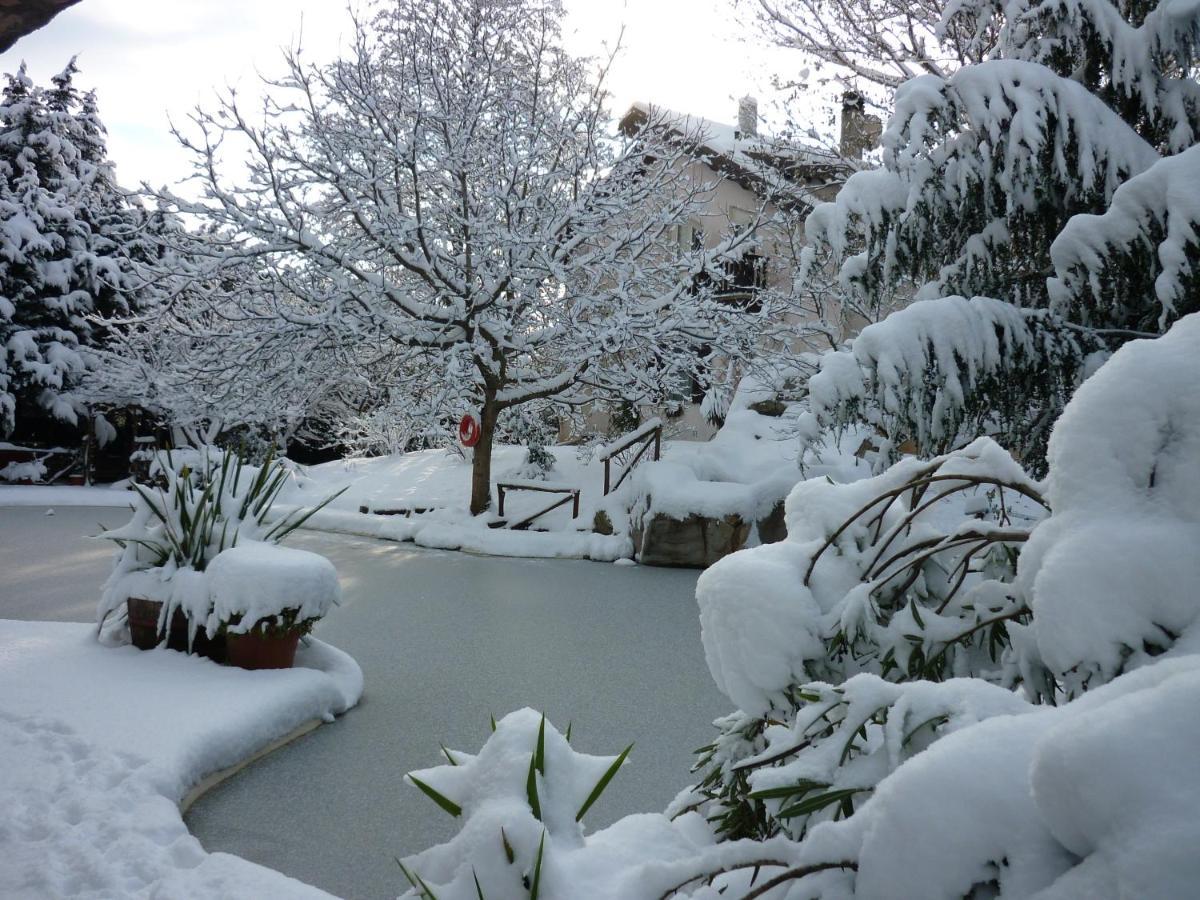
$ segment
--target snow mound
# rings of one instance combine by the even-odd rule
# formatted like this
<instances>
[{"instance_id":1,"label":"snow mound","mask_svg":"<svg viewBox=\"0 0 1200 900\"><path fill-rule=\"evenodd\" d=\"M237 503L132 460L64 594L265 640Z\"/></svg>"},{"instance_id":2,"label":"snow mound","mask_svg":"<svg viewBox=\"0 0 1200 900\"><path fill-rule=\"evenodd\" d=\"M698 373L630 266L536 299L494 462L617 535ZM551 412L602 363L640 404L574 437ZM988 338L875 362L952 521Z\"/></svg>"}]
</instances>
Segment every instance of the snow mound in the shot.
<instances>
[{"instance_id":1,"label":"snow mound","mask_svg":"<svg viewBox=\"0 0 1200 900\"><path fill-rule=\"evenodd\" d=\"M1105 681L1166 651L1193 651L1200 647L1200 604L1196 592L1200 574L1200 424L1200 314L1182 318L1163 338L1128 342L1079 389L1056 425L1050 441L1048 498L1054 514L1035 529L1020 558L1019 583L1031 597L1037 648L1048 667L1076 692L1095 680Z\"/></svg>"},{"instance_id":2,"label":"snow mound","mask_svg":"<svg viewBox=\"0 0 1200 900\"><path fill-rule=\"evenodd\" d=\"M324 617L340 599L340 588L336 571L330 560L311 552L258 542L248 542L226 550L216 556L205 571L204 576L212 606L211 616L215 622L230 622L237 618L239 623L228 627L231 632L245 633L261 620L278 615L284 610L296 610L295 622L299 623Z\"/></svg>"}]
</instances>

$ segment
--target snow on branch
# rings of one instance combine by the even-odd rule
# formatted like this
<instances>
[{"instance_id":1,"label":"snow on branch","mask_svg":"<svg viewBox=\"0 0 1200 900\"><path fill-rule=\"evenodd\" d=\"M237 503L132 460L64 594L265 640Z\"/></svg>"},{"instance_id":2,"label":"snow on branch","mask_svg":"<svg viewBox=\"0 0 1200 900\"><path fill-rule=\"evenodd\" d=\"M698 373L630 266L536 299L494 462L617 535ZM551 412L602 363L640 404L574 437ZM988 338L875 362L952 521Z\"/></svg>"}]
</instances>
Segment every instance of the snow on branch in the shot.
<instances>
[{"instance_id":1,"label":"snow on branch","mask_svg":"<svg viewBox=\"0 0 1200 900\"><path fill-rule=\"evenodd\" d=\"M896 447L910 440L922 454L943 453L961 446L979 433L991 433L1038 466L1053 412L1061 408L1074 385L1074 377L1090 348L1087 340L1044 311L1027 310L988 297L949 297L917 302L864 329L848 349L825 354L820 371L809 380L810 408L819 423L830 428L864 420L874 425L885 439L881 461L895 458Z\"/></svg>"},{"instance_id":2,"label":"snow on branch","mask_svg":"<svg viewBox=\"0 0 1200 900\"><path fill-rule=\"evenodd\" d=\"M1200 145L1162 160L1116 189L1110 208L1100 215L1080 215L1071 219L1049 249L1057 275L1048 284L1055 308L1081 323L1097 319L1127 323L1129 328L1153 332L1164 331L1171 321L1200 308L1200 191Z\"/></svg>"},{"instance_id":3,"label":"snow on branch","mask_svg":"<svg viewBox=\"0 0 1200 900\"><path fill-rule=\"evenodd\" d=\"M1033 305L1045 294L1046 248L1070 215L1102 208L1125 178L1149 168L1158 158L1156 151L1103 102L1083 87L1040 65L1016 60L995 60L967 67L944 79L929 75L912 79L897 92L895 114L884 136L885 171L854 174L836 200L815 210L808 236L843 262L842 278L868 292L881 292L903 275L925 285L917 295L924 298L953 294L998 296Z\"/></svg>"},{"instance_id":4,"label":"snow on branch","mask_svg":"<svg viewBox=\"0 0 1200 900\"><path fill-rule=\"evenodd\" d=\"M942 32L974 32L982 43L994 45L1005 58L1049 65L1060 76L1083 82L1156 146L1176 153L1196 142L1200 113L1200 91L1195 80L1197 55L1200 51L1200 17L1195 0L1165 0L1144 4L1125 4L1104 0L956 0L947 5L942 21Z\"/></svg>"}]
</instances>

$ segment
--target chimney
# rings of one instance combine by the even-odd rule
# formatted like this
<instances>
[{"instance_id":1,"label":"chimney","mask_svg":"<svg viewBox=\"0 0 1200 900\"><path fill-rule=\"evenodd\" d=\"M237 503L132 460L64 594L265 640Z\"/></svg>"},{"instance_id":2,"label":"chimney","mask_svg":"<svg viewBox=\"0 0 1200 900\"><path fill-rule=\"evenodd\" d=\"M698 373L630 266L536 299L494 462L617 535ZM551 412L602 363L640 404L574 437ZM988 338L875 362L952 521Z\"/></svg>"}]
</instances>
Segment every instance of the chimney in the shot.
<instances>
[{"instance_id":1,"label":"chimney","mask_svg":"<svg viewBox=\"0 0 1200 900\"><path fill-rule=\"evenodd\" d=\"M845 91L842 97L842 106L840 148L842 155L848 159L861 159L864 151L872 149L878 146L882 130L882 124L880 118L865 113L865 101L862 95L855 91Z\"/></svg>"},{"instance_id":2,"label":"chimney","mask_svg":"<svg viewBox=\"0 0 1200 900\"><path fill-rule=\"evenodd\" d=\"M737 131L736 137L740 139L757 137L758 107L756 98L752 96L745 96L740 99L738 104Z\"/></svg>"}]
</instances>

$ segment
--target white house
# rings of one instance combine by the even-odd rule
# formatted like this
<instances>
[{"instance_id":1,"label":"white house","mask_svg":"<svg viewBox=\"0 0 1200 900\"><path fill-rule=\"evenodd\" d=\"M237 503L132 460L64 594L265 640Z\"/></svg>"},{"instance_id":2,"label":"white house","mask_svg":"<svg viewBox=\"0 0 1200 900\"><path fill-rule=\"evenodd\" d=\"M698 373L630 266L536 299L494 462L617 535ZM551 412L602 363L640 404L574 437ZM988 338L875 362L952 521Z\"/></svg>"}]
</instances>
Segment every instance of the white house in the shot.
<instances>
[{"instance_id":1,"label":"white house","mask_svg":"<svg viewBox=\"0 0 1200 900\"><path fill-rule=\"evenodd\" d=\"M702 210L686 224L678 226L669 239L685 249L715 247L732 226L749 226L765 215L774 223L760 228L757 250L725 268L718 285L719 295L731 302L753 304L756 292L768 287L787 289L794 274L797 249L802 242L803 222L814 205L833 198L855 166L846 160L855 158L878 137L878 120L862 114L861 98L848 94L844 100L841 153L787 144L759 135L757 102L750 96L739 101L736 125L722 123L644 103L634 103L619 121L621 132L632 137L648 122L665 122L689 153L688 171L694 184L712 186L701 192ZM683 434L706 440L716 428L701 411L702 392L696 384L669 413ZM593 425L604 428L604 416L588 416Z\"/></svg>"}]
</instances>

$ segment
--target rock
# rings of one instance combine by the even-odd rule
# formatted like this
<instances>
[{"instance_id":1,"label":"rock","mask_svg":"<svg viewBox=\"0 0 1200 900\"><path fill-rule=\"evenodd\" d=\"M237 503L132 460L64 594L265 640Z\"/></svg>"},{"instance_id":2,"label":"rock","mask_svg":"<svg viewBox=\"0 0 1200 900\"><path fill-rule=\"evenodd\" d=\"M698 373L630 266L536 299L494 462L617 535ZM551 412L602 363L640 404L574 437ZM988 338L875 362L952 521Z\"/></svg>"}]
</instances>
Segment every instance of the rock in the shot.
<instances>
[{"instance_id":1,"label":"rock","mask_svg":"<svg viewBox=\"0 0 1200 900\"><path fill-rule=\"evenodd\" d=\"M603 510L597 510L594 515L593 528L594 532L601 535L610 535L614 534L613 524L607 512Z\"/></svg>"},{"instance_id":2,"label":"rock","mask_svg":"<svg viewBox=\"0 0 1200 900\"><path fill-rule=\"evenodd\" d=\"M749 409L761 415L772 417L781 417L787 409L786 404L782 401L778 399L766 399L749 404Z\"/></svg>"},{"instance_id":3,"label":"rock","mask_svg":"<svg viewBox=\"0 0 1200 900\"><path fill-rule=\"evenodd\" d=\"M644 565L675 567L704 568L743 546L749 533L749 525L736 514L714 519L693 514L682 520L659 513L640 523L633 535L638 561Z\"/></svg>"},{"instance_id":4,"label":"rock","mask_svg":"<svg viewBox=\"0 0 1200 900\"><path fill-rule=\"evenodd\" d=\"M787 533L784 512L785 500L780 500L768 515L758 520L756 524L759 540L764 544L779 542L787 538Z\"/></svg>"}]
</instances>

